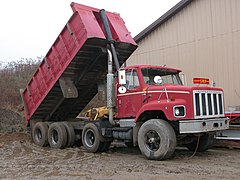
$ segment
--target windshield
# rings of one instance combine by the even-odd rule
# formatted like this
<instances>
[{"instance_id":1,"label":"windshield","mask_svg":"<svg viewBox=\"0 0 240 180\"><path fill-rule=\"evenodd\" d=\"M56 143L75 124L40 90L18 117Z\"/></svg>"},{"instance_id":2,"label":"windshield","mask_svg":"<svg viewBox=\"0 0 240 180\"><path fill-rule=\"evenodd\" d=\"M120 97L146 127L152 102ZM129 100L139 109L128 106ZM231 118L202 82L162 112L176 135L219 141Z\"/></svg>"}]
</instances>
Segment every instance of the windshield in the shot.
<instances>
[{"instance_id":1,"label":"windshield","mask_svg":"<svg viewBox=\"0 0 240 180\"><path fill-rule=\"evenodd\" d=\"M143 78L145 83L148 85L156 85L171 84L182 85L182 82L177 71L171 70L162 69L158 68L143 68L142 71ZM158 78L160 75L161 79L161 83L157 83L154 79L157 75Z\"/></svg>"}]
</instances>

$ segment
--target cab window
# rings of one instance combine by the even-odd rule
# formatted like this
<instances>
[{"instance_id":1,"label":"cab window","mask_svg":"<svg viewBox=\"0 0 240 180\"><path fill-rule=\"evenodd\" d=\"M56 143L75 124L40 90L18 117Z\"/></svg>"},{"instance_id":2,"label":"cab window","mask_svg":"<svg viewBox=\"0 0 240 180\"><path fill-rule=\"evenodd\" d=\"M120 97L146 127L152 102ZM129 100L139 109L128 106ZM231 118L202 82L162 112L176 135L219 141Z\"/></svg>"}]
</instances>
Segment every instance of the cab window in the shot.
<instances>
[{"instance_id":1,"label":"cab window","mask_svg":"<svg viewBox=\"0 0 240 180\"><path fill-rule=\"evenodd\" d=\"M143 68L142 71L142 73L145 84L150 85L159 85L154 82L154 77L156 76L160 76L162 80L162 84L169 84L182 85L182 82L177 71L173 70L170 70L158 68Z\"/></svg>"},{"instance_id":2,"label":"cab window","mask_svg":"<svg viewBox=\"0 0 240 180\"><path fill-rule=\"evenodd\" d=\"M126 88L129 89L135 89L139 87L139 82L136 69L129 69L131 70L127 70L126 73Z\"/></svg>"}]
</instances>

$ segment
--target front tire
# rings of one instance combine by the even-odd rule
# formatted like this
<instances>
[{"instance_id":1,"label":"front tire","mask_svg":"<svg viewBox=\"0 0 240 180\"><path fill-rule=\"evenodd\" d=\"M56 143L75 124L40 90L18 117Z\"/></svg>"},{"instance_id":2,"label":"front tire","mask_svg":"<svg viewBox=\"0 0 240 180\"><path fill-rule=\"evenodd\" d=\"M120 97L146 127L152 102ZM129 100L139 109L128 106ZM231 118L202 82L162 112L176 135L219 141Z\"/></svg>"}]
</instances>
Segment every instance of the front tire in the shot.
<instances>
[{"instance_id":1,"label":"front tire","mask_svg":"<svg viewBox=\"0 0 240 180\"><path fill-rule=\"evenodd\" d=\"M162 160L170 158L173 154L175 150L176 146L176 136L174 131L171 125L167 122L163 120L159 119L152 119L147 121L140 127L138 135L138 144L141 151L144 156L149 159L154 160Z\"/></svg>"}]
</instances>

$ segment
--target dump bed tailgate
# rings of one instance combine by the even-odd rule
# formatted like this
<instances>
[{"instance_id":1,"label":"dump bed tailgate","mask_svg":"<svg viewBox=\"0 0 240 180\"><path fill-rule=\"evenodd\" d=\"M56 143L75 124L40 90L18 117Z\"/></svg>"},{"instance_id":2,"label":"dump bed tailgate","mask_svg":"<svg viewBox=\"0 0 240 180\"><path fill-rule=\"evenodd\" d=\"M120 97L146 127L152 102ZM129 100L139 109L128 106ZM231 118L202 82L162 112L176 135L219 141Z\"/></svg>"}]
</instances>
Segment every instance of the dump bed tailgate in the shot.
<instances>
[{"instance_id":1,"label":"dump bed tailgate","mask_svg":"<svg viewBox=\"0 0 240 180\"><path fill-rule=\"evenodd\" d=\"M108 43L105 36L98 9L93 8L78 4L72 3L73 14L61 32L34 74L32 78L25 89L21 91L22 101L23 99L25 117L27 123L30 119L51 120L63 120L67 118L75 118L97 93L97 84L105 79L107 68L107 55L106 48ZM124 63L133 52L137 46L125 26L123 21L118 14L114 13L106 12L107 17L113 37L120 65Z\"/></svg>"}]
</instances>

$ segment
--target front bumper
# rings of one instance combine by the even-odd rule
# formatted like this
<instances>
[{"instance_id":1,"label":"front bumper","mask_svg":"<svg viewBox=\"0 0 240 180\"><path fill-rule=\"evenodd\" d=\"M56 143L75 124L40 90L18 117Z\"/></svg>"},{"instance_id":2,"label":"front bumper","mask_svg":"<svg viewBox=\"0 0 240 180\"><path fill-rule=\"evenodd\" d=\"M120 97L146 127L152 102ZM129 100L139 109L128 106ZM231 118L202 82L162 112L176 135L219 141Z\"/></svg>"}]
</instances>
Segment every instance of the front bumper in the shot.
<instances>
[{"instance_id":1,"label":"front bumper","mask_svg":"<svg viewBox=\"0 0 240 180\"><path fill-rule=\"evenodd\" d=\"M179 132L180 134L191 133L200 133L204 132L217 131L224 130L229 128L229 118L223 117L222 118L206 119L185 120L179 121Z\"/></svg>"}]
</instances>

